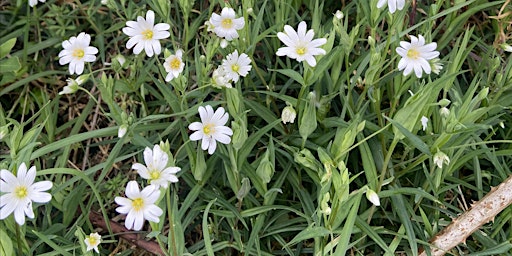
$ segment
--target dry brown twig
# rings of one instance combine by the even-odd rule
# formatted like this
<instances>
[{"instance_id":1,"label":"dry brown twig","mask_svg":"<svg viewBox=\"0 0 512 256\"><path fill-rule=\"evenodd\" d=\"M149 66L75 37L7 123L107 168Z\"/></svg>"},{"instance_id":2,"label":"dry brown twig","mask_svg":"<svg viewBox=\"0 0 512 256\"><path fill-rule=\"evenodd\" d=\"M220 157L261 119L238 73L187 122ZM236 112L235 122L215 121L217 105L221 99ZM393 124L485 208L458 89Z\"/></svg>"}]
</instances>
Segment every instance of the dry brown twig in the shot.
<instances>
[{"instance_id":1,"label":"dry brown twig","mask_svg":"<svg viewBox=\"0 0 512 256\"><path fill-rule=\"evenodd\" d=\"M495 216L507 207L512 204L512 176L496 187L492 188L488 194L478 202L474 203L470 209L452 221L450 225L437 234L431 241L430 243L432 247L430 251L431 255L436 256L444 255L445 254L454 247L461 243L465 242L466 238L478 229L484 224L492 220L494 220ZM427 256L426 251L422 251L419 256Z\"/></svg>"}]
</instances>

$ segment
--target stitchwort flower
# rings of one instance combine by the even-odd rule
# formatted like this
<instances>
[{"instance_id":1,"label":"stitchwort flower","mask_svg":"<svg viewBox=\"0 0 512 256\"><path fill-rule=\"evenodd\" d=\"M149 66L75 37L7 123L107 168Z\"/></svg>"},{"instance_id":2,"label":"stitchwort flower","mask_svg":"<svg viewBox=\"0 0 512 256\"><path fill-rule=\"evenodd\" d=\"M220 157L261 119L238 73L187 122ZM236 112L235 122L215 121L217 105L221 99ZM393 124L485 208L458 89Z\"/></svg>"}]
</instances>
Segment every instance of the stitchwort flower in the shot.
<instances>
[{"instance_id":1,"label":"stitchwort flower","mask_svg":"<svg viewBox=\"0 0 512 256\"><path fill-rule=\"evenodd\" d=\"M315 55L325 55L326 51L319 47L323 45L327 42L327 39L323 38L313 40L314 34L313 28L306 32L307 26L306 22L303 21L299 23L298 30L296 31L289 25L284 26L284 32L278 32L277 35L280 40L286 45L286 47L282 47L277 50L276 55L281 56L287 56L300 62L305 61L312 67L316 66L316 62Z\"/></svg>"},{"instance_id":2,"label":"stitchwort flower","mask_svg":"<svg viewBox=\"0 0 512 256\"><path fill-rule=\"evenodd\" d=\"M133 164L132 169L135 169L142 178L150 180L150 184L156 186L157 188L161 186L167 189L169 182L173 183L178 182L178 178L174 175L182 169L178 167L167 167L168 161L168 155L161 149L159 145L154 145L153 150L147 146L144 151L144 159L146 166L139 163Z\"/></svg>"},{"instance_id":3,"label":"stitchwort flower","mask_svg":"<svg viewBox=\"0 0 512 256\"><path fill-rule=\"evenodd\" d=\"M425 41L424 36L420 35L417 37L411 35L411 42L400 41L400 47L396 47L396 51L402 58L399 62L398 67L399 71L404 70L403 74L406 76L410 74L414 69L415 75L419 78L421 78L423 71L427 74L429 74L433 71L429 61L439 56L439 52L435 50L437 46L436 42L430 43L425 45Z\"/></svg>"},{"instance_id":4,"label":"stitchwort flower","mask_svg":"<svg viewBox=\"0 0 512 256\"><path fill-rule=\"evenodd\" d=\"M94 249L98 254L99 252L99 251L98 247L101 242L101 234L100 236L97 232L95 233L91 233L90 235L85 238L84 243L86 244L87 248L86 250L89 251Z\"/></svg>"},{"instance_id":5,"label":"stitchwort flower","mask_svg":"<svg viewBox=\"0 0 512 256\"><path fill-rule=\"evenodd\" d=\"M182 55L183 53L181 49L180 49L176 51L175 55L171 55L165 59L164 67L166 71L168 74L164 80L168 82L175 78L179 76L179 75L183 70L185 65L183 61L182 60Z\"/></svg>"},{"instance_id":6,"label":"stitchwort flower","mask_svg":"<svg viewBox=\"0 0 512 256\"><path fill-rule=\"evenodd\" d=\"M244 26L245 22L243 17L237 18L234 9L228 7L224 7L219 15L213 12L209 22L213 28L213 32L218 36L224 38L229 41L239 37L237 30L241 30Z\"/></svg>"},{"instance_id":7,"label":"stitchwort flower","mask_svg":"<svg viewBox=\"0 0 512 256\"><path fill-rule=\"evenodd\" d=\"M219 67L213 71L212 76L212 85L215 87L220 88L224 87L228 88L232 88L231 81L231 80L227 75L223 67L221 66Z\"/></svg>"},{"instance_id":8,"label":"stitchwort flower","mask_svg":"<svg viewBox=\"0 0 512 256\"><path fill-rule=\"evenodd\" d=\"M116 208L117 213L126 214L125 227L128 229L141 230L144 222L146 220L157 223L159 222L159 218L163 213L162 209L155 205L155 203L158 199L160 195L160 191L156 186L152 185L147 186L141 192L138 183L135 181L131 181L127 183L125 194L128 198L122 197L116 197L115 202L120 206Z\"/></svg>"},{"instance_id":9,"label":"stitchwort flower","mask_svg":"<svg viewBox=\"0 0 512 256\"><path fill-rule=\"evenodd\" d=\"M201 147L203 150L207 150L210 155L214 153L216 149L216 141L225 144L229 144L231 140L230 136L233 135L233 130L225 125L229 118L229 114L225 111L223 107L220 107L214 112L213 108L209 105L205 106L207 107L200 106L198 110L201 118L201 122L195 122L190 124L188 128L191 130L196 131L189 138L193 141L202 140Z\"/></svg>"},{"instance_id":10,"label":"stitchwort flower","mask_svg":"<svg viewBox=\"0 0 512 256\"><path fill-rule=\"evenodd\" d=\"M239 56L237 49L232 53L228 54L222 62L222 67L224 70L226 77L230 79L234 82L238 81L240 76L245 77L252 68L251 64L251 60L247 54L243 53Z\"/></svg>"},{"instance_id":11,"label":"stitchwort flower","mask_svg":"<svg viewBox=\"0 0 512 256\"><path fill-rule=\"evenodd\" d=\"M151 57L155 54L157 55L161 53L161 45L159 40L167 38L171 35L169 31L171 25L164 23L159 23L154 26L155 16L154 11L150 10L146 14L146 18L139 16L137 17L137 21L127 21L126 24L128 26L123 28L122 32L130 37L126 45L128 49L134 48L133 50L134 54L139 54L144 49L147 56Z\"/></svg>"},{"instance_id":12,"label":"stitchwort flower","mask_svg":"<svg viewBox=\"0 0 512 256\"><path fill-rule=\"evenodd\" d=\"M33 7L38 4L38 0L29 0L29 4L32 8ZM43 2L42 3L46 2L46 0L39 0L39 2Z\"/></svg>"},{"instance_id":13,"label":"stitchwort flower","mask_svg":"<svg viewBox=\"0 0 512 256\"><path fill-rule=\"evenodd\" d=\"M390 13L394 13L397 9L400 10L401 10L404 8L405 4L405 0L379 0L377 4L377 7L380 8L384 6L387 3L389 10Z\"/></svg>"},{"instance_id":14,"label":"stitchwort flower","mask_svg":"<svg viewBox=\"0 0 512 256\"><path fill-rule=\"evenodd\" d=\"M0 192L6 193L0 196L0 219L4 219L14 212L15 221L20 225L25 224L25 215L30 218L34 218L34 214L32 206L32 202L42 203L46 203L50 201L52 197L49 193L43 191L49 190L53 185L51 181L42 181L34 183L36 172L35 166L32 166L27 172L27 166L23 162L18 169L17 176L15 176L9 171L4 169L0 170Z\"/></svg>"},{"instance_id":15,"label":"stitchwort flower","mask_svg":"<svg viewBox=\"0 0 512 256\"><path fill-rule=\"evenodd\" d=\"M91 39L90 35L83 32L76 37L72 37L68 40L62 41L62 46L64 49L60 52L58 56L60 65L65 65L69 63L69 70L70 74L75 74L79 75L83 73L84 67L84 62L94 62L96 58L95 54L98 53L98 48L91 46L89 46Z\"/></svg>"}]
</instances>

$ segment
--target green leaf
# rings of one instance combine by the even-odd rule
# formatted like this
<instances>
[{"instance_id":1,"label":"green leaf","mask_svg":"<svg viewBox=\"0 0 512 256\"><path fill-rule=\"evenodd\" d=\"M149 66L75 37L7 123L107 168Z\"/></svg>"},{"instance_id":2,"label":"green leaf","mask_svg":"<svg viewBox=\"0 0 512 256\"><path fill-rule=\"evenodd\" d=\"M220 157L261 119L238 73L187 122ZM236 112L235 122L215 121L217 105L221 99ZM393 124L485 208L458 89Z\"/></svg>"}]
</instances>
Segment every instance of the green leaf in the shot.
<instances>
[{"instance_id":1,"label":"green leaf","mask_svg":"<svg viewBox=\"0 0 512 256\"><path fill-rule=\"evenodd\" d=\"M399 123L390 118L383 116L383 117L395 126L412 144L412 145L423 153L431 157L431 153L429 148L427 144L426 144L417 136L413 134Z\"/></svg>"},{"instance_id":2,"label":"green leaf","mask_svg":"<svg viewBox=\"0 0 512 256\"><path fill-rule=\"evenodd\" d=\"M12 241L6 232L2 229L0 229L0 255L11 256L15 255L14 254L13 244Z\"/></svg>"},{"instance_id":3,"label":"green leaf","mask_svg":"<svg viewBox=\"0 0 512 256\"><path fill-rule=\"evenodd\" d=\"M0 59L4 58L11 50L14 46L16 42L16 38L11 38L1 45L0 46Z\"/></svg>"},{"instance_id":4,"label":"green leaf","mask_svg":"<svg viewBox=\"0 0 512 256\"><path fill-rule=\"evenodd\" d=\"M299 73L291 69L268 69L271 71L276 71L284 75L285 75L294 80L303 86L305 86L305 82L302 75Z\"/></svg>"},{"instance_id":5,"label":"green leaf","mask_svg":"<svg viewBox=\"0 0 512 256\"><path fill-rule=\"evenodd\" d=\"M18 57L14 57L4 60L0 61L0 73L4 73L16 71L20 69L21 69L21 64Z\"/></svg>"}]
</instances>

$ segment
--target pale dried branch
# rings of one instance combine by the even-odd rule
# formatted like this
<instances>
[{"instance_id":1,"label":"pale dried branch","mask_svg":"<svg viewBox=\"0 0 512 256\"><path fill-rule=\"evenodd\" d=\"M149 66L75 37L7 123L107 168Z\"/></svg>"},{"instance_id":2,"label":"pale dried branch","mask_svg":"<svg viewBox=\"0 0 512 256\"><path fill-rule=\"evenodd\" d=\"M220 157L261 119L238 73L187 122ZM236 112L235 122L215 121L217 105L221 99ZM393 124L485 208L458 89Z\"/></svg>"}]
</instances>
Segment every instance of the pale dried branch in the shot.
<instances>
[{"instance_id":1,"label":"pale dried branch","mask_svg":"<svg viewBox=\"0 0 512 256\"><path fill-rule=\"evenodd\" d=\"M467 237L469 236L484 224L492 220L494 220L495 216L507 207L512 204L512 176L493 189L483 198L479 201L473 204L471 208L467 211L452 221L452 223L435 236L431 241L431 247L430 251L433 256L443 255L456 246L461 243L465 243ZM424 250L419 256L426 256L427 254Z\"/></svg>"}]
</instances>

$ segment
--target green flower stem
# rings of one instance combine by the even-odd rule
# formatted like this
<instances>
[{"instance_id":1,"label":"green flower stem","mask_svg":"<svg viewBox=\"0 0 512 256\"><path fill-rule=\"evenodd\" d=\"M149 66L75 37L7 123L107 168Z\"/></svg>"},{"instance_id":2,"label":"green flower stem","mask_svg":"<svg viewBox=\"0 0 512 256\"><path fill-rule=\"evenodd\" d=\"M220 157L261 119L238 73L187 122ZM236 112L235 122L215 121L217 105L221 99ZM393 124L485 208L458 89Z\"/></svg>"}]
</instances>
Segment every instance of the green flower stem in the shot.
<instances>
[{"instance_id":1,"label":"green flower stem","mask_svg":"<svg viewBox=\"0 0 512 256\"><path fill-rule=\"evenodd\" d=\"M169 222L169 232L171 239L170 244L172 248L172 255L178 255L176 244L175 232L174 227L174 220L172 215L171 198L170 192L172 185L166 190L166 199L167 209Z\"/></svg>"},{"instance_id":2,"label":"green flower stem","mask_svg":"<svg viewBox=\"0 0 512 256\"><path fill-rule=\"evenodd\" d=\"M21 254L23 252L22 247L20 227L17 222L16 224L15 222L15 229L17 241L18 251Z\"/></svg>"}]
</instances>

